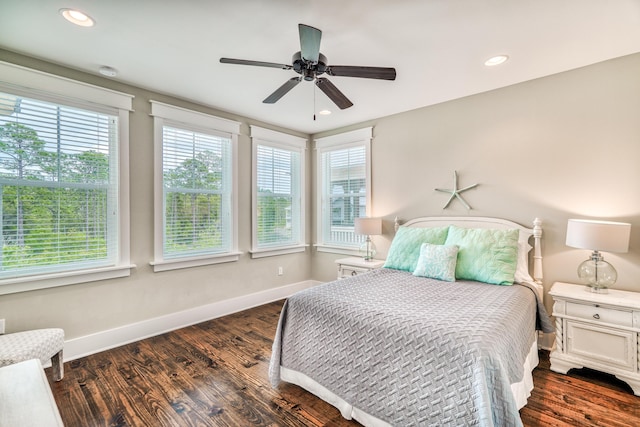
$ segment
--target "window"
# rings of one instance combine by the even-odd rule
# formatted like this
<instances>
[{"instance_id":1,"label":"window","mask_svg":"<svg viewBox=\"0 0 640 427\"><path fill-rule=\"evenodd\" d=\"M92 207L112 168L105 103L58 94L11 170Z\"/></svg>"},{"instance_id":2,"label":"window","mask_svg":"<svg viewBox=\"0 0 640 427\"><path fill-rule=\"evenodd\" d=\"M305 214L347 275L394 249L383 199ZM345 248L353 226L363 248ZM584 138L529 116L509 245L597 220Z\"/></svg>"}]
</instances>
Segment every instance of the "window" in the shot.
<instances>
[{"instance_id":1,"label":"window","mask_svg":"<svg viewBox=\"0 0 640 427\"><path fill-rule=\"evenodd\" d=\"M357 254L358 247L364 242L364 236L354 234L354 218L368 216L370 201L370 148L372 128L367 128L359 130L318 139L316 141L318 168L318 228L317 232L318 240L317 246L318 250L348 254Z\"/></svg>"},{"instance_id":2,"label":"window","mask_svg":"<svg viewBox=\"0 0 640 427\"><path fill-rule=\"evenodd\" d=\"M236 201L236 148L239 123L152 101L152 113L154 117L156 162L155 185L155 241L154 272L237 260L239 254L237 250Z\"/></svg>"},{"instance_id":3,"label":"window","mask_svg":"<svg viewBox=\"0 0 640 427\"><path fill-rule=\"evenodd\" d=\"M306 140L289 135L251 125L251 134L253 142L253 173L252 254L253 258L289 253L305 251L304 230L304 164Z\"/></svg>"},{"instance_id":4,"label":"window","mask_svg":"<svg viewBox=\"0 0 640 427\"><path fill-rule=\"evenodd\" d=\"M96 100L110 103L109 94L130 107L131 97L69 80L0 62L0 68L16 83L0 82L0 210L1 214L0 275L0 294L129 275L128 218L128 203L122 195L128 196L128 189L121 190L122 186L128 186L128 160L123 150L128 151L128 111L113 106L96 104ZM86 101L68 96L85 95Z\"/></svg>"}]
</instances>

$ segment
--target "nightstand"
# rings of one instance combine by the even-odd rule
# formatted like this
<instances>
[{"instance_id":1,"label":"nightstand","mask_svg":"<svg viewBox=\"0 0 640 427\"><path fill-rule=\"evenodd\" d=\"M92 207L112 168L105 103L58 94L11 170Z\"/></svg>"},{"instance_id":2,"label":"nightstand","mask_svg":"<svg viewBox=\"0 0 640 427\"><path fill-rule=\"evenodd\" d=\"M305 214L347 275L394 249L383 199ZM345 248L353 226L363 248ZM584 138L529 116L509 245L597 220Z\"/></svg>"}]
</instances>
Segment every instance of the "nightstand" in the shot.
<instances>
[{"instance_id":1,"label":"nightstand","mask_svg":"<svg viewBox=\"0 0 640 427\"><path fill-rule=\"evenodd\" d=\"M349 257L336 260L338 271L338 279L341 279L359 274L374 269L381 268L385 262L384 260L376 260L366 261L362 258L356 257Z\"/></svg>"},{"instance_id":2,"label":"nightstand","mask_svg":"<svg viewBox=\"0 0 640 427\"><path fill-rule=\"evenodd\" d=\"M548 293L554 298L553 315L556 320L556 342L550 357L552 371L565 374L572 368L587 367L611 374L630 385L636 395L640 396L640 293L609 289L609 293L605 294L592 293L587 286L556 282Z\"/></svg>"}]
</instances>

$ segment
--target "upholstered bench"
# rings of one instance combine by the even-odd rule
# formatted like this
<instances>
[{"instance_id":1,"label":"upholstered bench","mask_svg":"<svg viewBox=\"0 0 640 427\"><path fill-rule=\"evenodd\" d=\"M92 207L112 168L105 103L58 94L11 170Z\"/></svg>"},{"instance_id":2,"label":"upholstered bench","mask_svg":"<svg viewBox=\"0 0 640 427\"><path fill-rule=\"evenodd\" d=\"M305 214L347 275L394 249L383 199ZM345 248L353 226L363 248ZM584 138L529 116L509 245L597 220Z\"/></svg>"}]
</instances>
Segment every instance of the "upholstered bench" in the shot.
<instances>
[{"instance_id":1,"label":"upholstered bench","mask_svg":"<svg viewBox=\"0 0 640 427\"><path fill-rule=\"evenodd\" d=\"M60 381L64 375L63 366L63 361L64 331L58 328L51 328L49 329L42 329L13 333L4 335L0 335L0 367L20 362L31 359L39 359L44 365L51 358L53 378L56 381Z\"/></svg>"}]
</instances>

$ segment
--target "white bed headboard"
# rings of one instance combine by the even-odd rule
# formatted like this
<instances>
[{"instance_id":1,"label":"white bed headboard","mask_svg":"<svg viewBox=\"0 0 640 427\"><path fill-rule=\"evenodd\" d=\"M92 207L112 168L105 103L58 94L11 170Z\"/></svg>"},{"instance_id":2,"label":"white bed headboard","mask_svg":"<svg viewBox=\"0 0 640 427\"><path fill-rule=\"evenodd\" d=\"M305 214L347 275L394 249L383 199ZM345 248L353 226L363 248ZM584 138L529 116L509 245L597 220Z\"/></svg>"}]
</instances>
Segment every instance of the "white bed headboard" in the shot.
<instances>
[{"instance_id":1,"label":"white bed headboard","mask_svg":"<svg viewBox=\"0 0 640 427\"><path fill-rule=\"evenodd\" d=\"M529 240L533 235L533 268L530 267L531 275L536 283L541 286L543 277L542 268L542 259L540 241L542 234L542 222L539 218L535 218L533 222L533 228L528 228L509 220L487 217L445 217L442 216L438 217L419 217L400 224L396 216L394 224L396 232L400 225L410 227L441 227L450 225L454 225L464 228L519 229L519 243L529 244Z\"/></svg>"}]
</instances>

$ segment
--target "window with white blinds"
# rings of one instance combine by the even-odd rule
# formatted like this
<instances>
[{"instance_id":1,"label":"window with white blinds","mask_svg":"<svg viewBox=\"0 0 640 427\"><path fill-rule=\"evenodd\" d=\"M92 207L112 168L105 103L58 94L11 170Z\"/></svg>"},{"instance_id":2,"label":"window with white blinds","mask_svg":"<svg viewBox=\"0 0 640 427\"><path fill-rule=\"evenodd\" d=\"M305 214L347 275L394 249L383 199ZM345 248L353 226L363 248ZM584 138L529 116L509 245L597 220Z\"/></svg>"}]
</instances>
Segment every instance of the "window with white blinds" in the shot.
<instances>
[{"instance_id":1,"label":"window with white blinds","mask_svg":"<svg viewBox=\"0 0 640 427\"><path fill-rule=\"evenodd\" d=\"M228 252L231 250L231 141L230 136L223 136L198 132L166 125L163 128L163 165L164 227L163 256L169 258Z\"/></svg>"},{"instance_id":2,"label":"window with white blinds","mask_svg":"<svg viewBox=\"0 0 640 427\"><path fill-rule=\"evenodd\" d=\"M330 251L332 248L348 250L357 250L364 240L365 236L354 234L354 219L360 217L364 217L368 215L370 197L370 151L371 127L360 130L315 140L318 151L318 164L319 210L318 249Z\"/></svg>"},{"instance_id":3,"label":"window with white blinds","mask_svg":"<svg viewBox=\"0 0 640 427\"><path fill-rule=\"evenodd\" d=\"M119 252L118 241L119 208L118 201L118 112L95 111L17 95L0 91L0 210L1 214L0 279L117 265Z\"/></svg>"},{"instance_id":4,"label":"window with white blinds","mask_svg":"<svg viewBox=\"0 0 640 427\"><path fill-rule=\"evenodd\" d=\"M154 118L155 138L155 243L153 267L155 272L238 260L237 250L236 148L239 123L161 103L152 101L152 114Z\"/></svg>"},{"instance_id":5,"label":"window with white blinds","mask_svg":"<svg viewBox=\"0 0 640 427\"><path fill-rule=\"evenodd\" d=\"M256 257L304 251L304 199L303 195L304 181L304 157L306 140L278 132L252 126L254 177L253 182L253 243L252 256Z\"/></svg>"}]
</instances>

